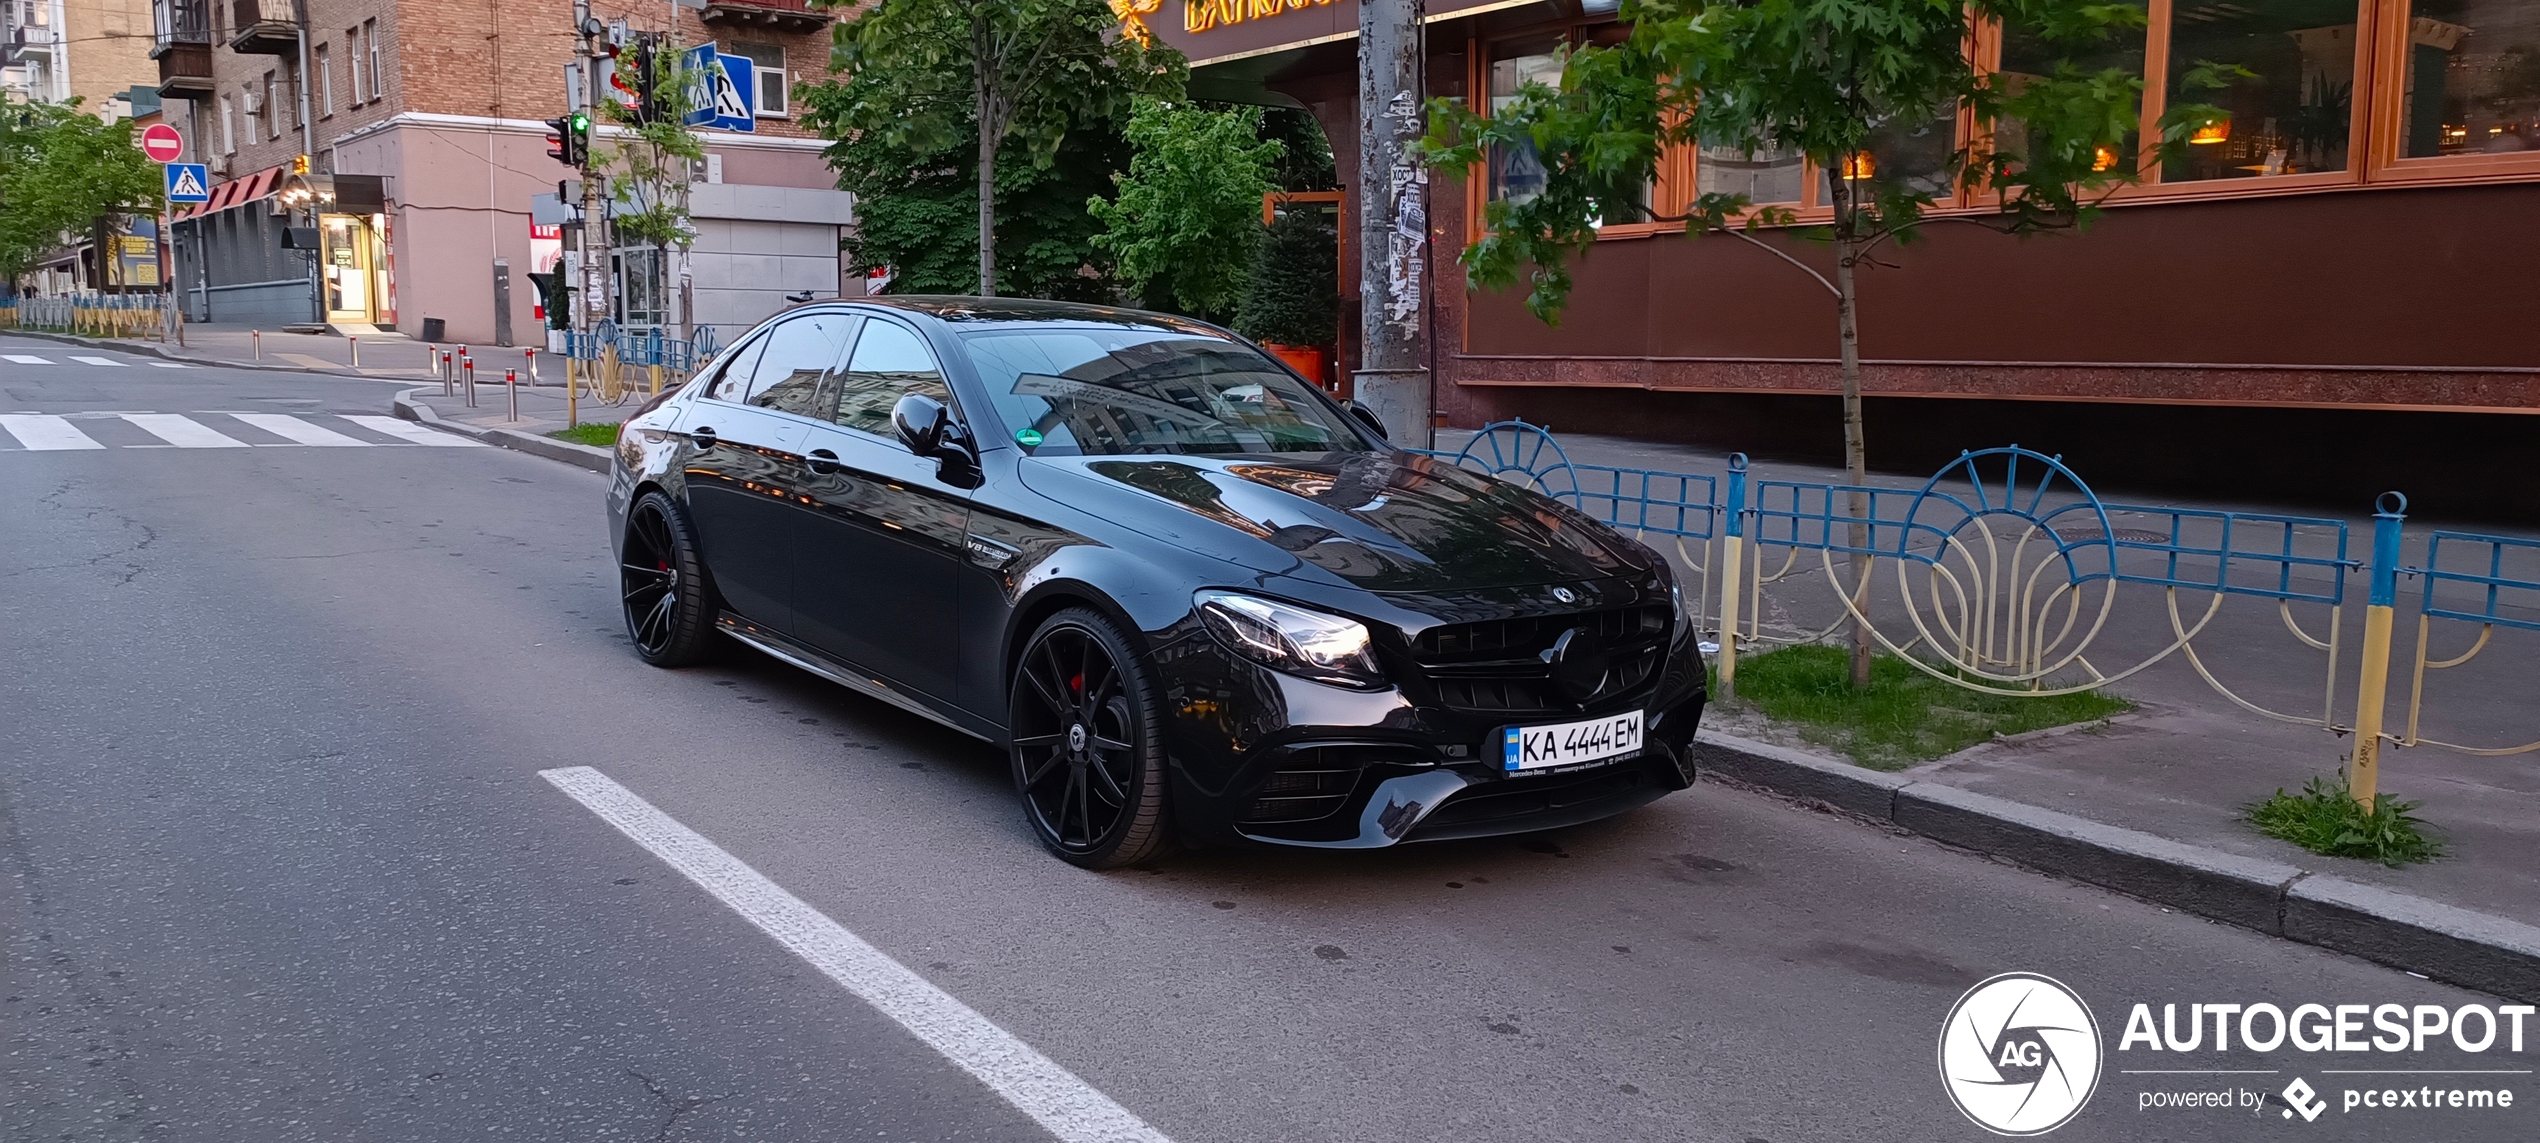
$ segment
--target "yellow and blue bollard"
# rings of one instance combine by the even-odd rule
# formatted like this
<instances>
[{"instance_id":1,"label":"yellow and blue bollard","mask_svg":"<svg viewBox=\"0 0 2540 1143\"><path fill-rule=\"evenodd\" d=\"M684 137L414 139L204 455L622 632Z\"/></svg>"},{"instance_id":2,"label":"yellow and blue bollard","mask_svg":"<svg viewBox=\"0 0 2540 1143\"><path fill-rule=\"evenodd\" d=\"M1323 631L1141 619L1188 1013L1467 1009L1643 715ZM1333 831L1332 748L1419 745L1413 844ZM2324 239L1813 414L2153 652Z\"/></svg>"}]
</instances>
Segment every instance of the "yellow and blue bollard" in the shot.
<instances>
[{"instance_id":1,"label":"yellow and blue bollard","mask_svg":"<svg viewBox=\"0 0 2540 1143\"><path fill-rule=\"evenodd\" d=\"M1721 593L1721 626L1717 664L1719 699L1734 698L1739 613L1743 582L1744 519L1746 512L1748 458L1741 452L1729 457L1728 487L1721 562L1723 581Z\"/></svg>"},{"instance_id":2,"label":"yellow and blue bollard","mask_svg":"<svg viewBox=\"0 0 2540 1143\"><path fill-rule=\"evenodd\" d=\"M2378 756L2381 742L2395 606L2395 586L2407 500L2403 494L2390 490L2379 497L2375 519L2355 724L2356 741L2347 775L2351 795L2367 812L2373 808L2377 794Z\"/></svg>"}]
</instances>

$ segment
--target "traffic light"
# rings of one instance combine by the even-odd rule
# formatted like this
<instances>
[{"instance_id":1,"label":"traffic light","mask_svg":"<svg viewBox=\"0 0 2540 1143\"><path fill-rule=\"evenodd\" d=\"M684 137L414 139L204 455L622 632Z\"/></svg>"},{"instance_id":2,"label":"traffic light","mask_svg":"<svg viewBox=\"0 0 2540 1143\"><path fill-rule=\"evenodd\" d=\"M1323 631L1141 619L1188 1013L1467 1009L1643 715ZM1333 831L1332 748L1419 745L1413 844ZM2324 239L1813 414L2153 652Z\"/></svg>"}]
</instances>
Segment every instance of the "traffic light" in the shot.
<instances>
[{"instance_id":1,"label":"traffic light","mask_svg":"<svg viewBox=\"0 0 2540 1143\"><path fill-rule=\"evenodd\" d=\"M293 156L290 162L290 172L294 175L307 175L310 171L310 157L305 154Z\"/></svg>"},{"instance_id":2,"label":"traffic light","mask_svg":"<svg viewBox=\"0 0 2540 1143\"><path fill-rule=\"evenodd\" d=\"M587 151L589 119L586 113L572 112L564 116L546 120L550 157L566 165L579 168L584 164Z\"/></svg>"}]
</instances>

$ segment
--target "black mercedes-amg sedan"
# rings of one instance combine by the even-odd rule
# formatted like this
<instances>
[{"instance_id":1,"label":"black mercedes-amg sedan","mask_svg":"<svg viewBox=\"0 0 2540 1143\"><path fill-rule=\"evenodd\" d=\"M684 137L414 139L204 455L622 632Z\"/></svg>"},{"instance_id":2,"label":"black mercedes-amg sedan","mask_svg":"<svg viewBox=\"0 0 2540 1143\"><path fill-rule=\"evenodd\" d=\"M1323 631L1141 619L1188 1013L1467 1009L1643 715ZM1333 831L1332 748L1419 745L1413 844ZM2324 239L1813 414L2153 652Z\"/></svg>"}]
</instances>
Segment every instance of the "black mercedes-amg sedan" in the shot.
<instances>
[{"instance_id":1,"label":"black mercedes-amg sedan","mask_svg":"<svg viewBox=\"0 0 2540 1143\"><path fill-rule=\"evenodd\" d=\"M1703 665L1668 562L1640 544L1541 494L1391 446L1368 411L1339 404L1240 337L1179 317L1095 306L1001 299L888 297L802 305L770 319L621 429L608 501L630 635L640 657L665 668L698 662L725 636L827 679L1004 747L1029 825L1058 857L1097 869L1139 862L1173 841L1347 848L1545 829L1610 816L1692 783L1689 749L1705 697Z\"/></svg>"}]
</instances>

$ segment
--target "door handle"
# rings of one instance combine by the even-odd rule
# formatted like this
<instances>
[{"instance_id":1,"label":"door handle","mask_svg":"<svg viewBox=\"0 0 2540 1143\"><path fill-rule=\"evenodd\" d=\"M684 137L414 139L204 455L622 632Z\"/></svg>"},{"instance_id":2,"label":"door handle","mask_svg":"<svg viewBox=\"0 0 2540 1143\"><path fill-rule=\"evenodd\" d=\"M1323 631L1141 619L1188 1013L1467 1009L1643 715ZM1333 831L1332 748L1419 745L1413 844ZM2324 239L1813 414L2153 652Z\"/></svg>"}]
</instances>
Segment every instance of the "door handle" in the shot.
<instances>
[{"instance_id":1,"label":"door handle","mask_svg":"<svg viewBox=\"0 0 2540 1143\"><path fill-rule=\"evenodd\" d=\"M687 433L695 445L699 450L712 449L718 442L718 438L713 428L709 426L701 426Z\"/></svg>"},{"instance_id":2,"label":"door handle","mask_svg":"<svg viewBox=\"0 0 2540 1143\"><path fill-rule=\"evenodd\" d=\"M806 456L806 466L816 474L834 474L840 468L840 458L831 450L822 448L813 450Z\"/></svg>"}]
</instances>

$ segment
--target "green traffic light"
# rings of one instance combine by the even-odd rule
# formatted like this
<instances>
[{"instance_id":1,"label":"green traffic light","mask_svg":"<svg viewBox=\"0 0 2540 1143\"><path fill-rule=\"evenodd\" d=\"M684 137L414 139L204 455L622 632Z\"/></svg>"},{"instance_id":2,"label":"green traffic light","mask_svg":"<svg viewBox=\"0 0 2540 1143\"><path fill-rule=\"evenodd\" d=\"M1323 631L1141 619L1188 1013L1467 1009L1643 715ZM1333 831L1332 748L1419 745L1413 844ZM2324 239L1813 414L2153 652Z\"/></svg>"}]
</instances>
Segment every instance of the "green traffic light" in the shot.
<instances>
[{"instance_id":1,"label":"green traffic light","mask_svg":"<svg viewBox=\"0 0 2540 1143\"><path fill-rule=\"evenodd\" d=\"M568 125L571 130L577 133L587 131L589 123L589 117L585 114L577 112L567 116Z\"/></svg>"}]
</instances>

